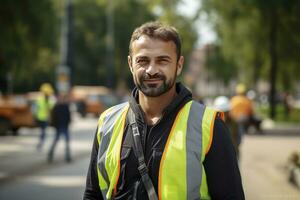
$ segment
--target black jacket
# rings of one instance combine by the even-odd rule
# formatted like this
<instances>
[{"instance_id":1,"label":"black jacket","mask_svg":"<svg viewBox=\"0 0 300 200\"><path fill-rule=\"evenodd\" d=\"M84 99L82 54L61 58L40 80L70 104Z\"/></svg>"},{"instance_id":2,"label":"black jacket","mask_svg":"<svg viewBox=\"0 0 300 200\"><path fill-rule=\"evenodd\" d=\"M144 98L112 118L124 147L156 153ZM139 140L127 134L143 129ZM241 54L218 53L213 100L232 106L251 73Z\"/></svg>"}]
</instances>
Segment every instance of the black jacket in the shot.
<instances>
[{"instance_id":1,"label":"black jacket","mask_svg":"<svg viewBox=\"0 0 300 200\"><path fill-rule=\"evenodd\" d=\"M222 120L217 118L214 125L214 135L211 148L205 158L204 165L207 177L207 182L212 199L233 200L237 200L244 199L244 195L236 157L230 138L229 132ZM178 95L174 101L165 109L163 117L154 126L150 126L145 123L144 114L136 101L138 93L136 88L133 92L130 101L130 105L136 115L136 118L140 133L145 157L145 161L148 167L150 176L157 193L158 183L158 178L159 166L163 150L173 123L178 112L186 103L192 99L191 93L184 87L180 84L176 84L176 88ZM126 123L121 152L121 168L119 180L117 187L117 192L114 199L132 199L132 195L133 185L141 179L137 168L138 162L132 149L132 140L130 130L126 121ZM102 198L99 186L96 166L98 149L99 145L95 136L94 144L92 152L90 165L87 177L86 187L84 195L84 200L98 200ZM148 199L147 195L141 183L138 190L138 199L144 200Z\"/></svg>"},{"instance_id":2,"label":"black jacket","mask_svg":"<svg viewBox=\"0 0 300 200\"><path fill-rule=\"evenodd\" d=\"M71 115L69 107L69 104L66 102L59 102L57 103L56 103L52 110L51 115L51 119L52 125L56 128L67 128L71 121Z\"/></svg>"}]
</instances>

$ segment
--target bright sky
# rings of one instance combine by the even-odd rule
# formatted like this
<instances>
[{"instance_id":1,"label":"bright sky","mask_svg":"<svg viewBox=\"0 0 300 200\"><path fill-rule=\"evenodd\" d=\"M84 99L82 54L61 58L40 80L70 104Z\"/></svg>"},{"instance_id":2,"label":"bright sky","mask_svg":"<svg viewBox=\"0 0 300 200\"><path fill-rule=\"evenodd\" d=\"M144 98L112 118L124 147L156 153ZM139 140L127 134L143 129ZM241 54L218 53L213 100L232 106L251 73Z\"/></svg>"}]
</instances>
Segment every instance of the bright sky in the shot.
<instances>
[{"instance_id":1,"label":"bright sky","mask_svg":"<svg viewBox=\"0 0 300 200\"><path fill-rule=\"evenodd\" d=\"M207 16L205 14L201 14L199 18L196 22L195 24L199 37L197 44L198 47L200 47L205 44L210 43L216 40L216 35L211 26L208 22L207 20ZM187 16L194 16L200 3L201 5L201 0L183 0L183 2L182 4L180 4L178 11Z\"/></svg>"}]
</instances>

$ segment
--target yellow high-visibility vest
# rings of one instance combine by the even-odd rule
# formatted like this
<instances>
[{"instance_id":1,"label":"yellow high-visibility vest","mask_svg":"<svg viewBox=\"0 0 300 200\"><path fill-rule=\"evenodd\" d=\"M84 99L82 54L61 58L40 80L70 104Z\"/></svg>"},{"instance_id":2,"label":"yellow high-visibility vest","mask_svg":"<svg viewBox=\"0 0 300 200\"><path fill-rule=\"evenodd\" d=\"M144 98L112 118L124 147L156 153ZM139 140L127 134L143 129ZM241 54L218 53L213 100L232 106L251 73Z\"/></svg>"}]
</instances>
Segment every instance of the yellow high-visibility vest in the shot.
<instances>
[{"instance_id":1,"label":"yellow high-visibility vest","mask_svg":"<svg viewBox=\"0 0 300 200\"><path fill-rule=\"evenodd\" d=\"M54 105L54 104L53 100L49 97L48 101L47 102L45 96L41 96L37 99L36 106L37 106L36 111L36 118L41 121L48 121L50 117L50 112Z\"/></svg>"},{"instance_id":2,"label":"yellow high-visibility vest","mask_svg":"<svg viewBox=\"0 0 300 200\"><path fill-rule=\"evenodd\" d=\"M208 190L206 175L203 165L203 162L212 142L213 129L216 113L213 109L204 106L194 101L189 101L178 113L172 127L166 144L163 153L160 164L158 182L158 198L161 200L169 200L200 199L204 200L211 199ZM124 103L113 107L104 112L99 118L97 138L99 146L97 167L99 184L104 199L111 199L116 190L117 185L120 173L120 155L125 124L126 115L129 108L129 103Z\"/></svg>"}]
</instances>

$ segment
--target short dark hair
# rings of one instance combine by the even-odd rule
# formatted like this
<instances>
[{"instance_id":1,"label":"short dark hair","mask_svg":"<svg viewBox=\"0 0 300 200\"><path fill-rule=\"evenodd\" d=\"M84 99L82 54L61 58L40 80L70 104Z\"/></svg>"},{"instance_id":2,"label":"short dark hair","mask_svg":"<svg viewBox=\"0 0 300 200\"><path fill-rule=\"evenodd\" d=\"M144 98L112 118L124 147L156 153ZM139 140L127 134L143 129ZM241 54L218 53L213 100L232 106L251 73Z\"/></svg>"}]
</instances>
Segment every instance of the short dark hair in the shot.
<instances>
[{"instance_id":1,"label":"short dark hair","mask_svg":"<svg viewBox=\"0 0 300 200\"><path fill-rule=\"evenodd\" d=\"M129 46L129 53L131 56L132 50L132 43L136 40L138 40L141 36L145 35L151 38L159 39L168 42L168 41L172 41L174 42L176 46L177 59L178 61L181 55L181 40L179 36L178 31L174 27L167 25L162 24L161 22L156 21L152 21L143 24L139 27L136 28L132 34Z\"/></svg>"}]
</instances>

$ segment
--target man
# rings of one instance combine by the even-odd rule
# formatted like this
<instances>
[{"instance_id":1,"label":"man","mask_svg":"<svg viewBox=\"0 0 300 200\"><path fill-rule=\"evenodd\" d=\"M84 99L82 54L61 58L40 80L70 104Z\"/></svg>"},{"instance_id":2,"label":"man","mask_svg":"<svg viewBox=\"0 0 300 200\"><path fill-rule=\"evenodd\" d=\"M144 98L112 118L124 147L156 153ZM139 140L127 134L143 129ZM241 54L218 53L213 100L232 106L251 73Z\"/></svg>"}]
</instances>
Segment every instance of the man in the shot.
<instances>
[{"instance_id":1,"label":"man","mask_svg":"<svg viewBox=\"0 0 300 200\"><path fill-rule=\"evenodd\" d=\"M225 123L230 130L230 134L233 145L238 159L239 157L239 151L240 139L238 135L238 128L237 124L232 118L229 113L230 113L231 108L230 101L226 96L219 96L214 100L214 104L213 104L215 109L223 113L224 113L224 119Z\"/></svg>"},{"instance_id":2,"label":"man","mask_svg":"<svg viewBox=\"0 0 300 200\"><path fill-rule=\"evenodd\" d=\"M244 195L240 175L234 150L227 129L222 121L214 111L192 100L192 94L181 84L176 82L176 77L180 75L183 67L184 58L181 54L181 42L175 28L163 25L157 22L149 22L135 29L132 35L129 48L128 64L136 86L132 93L129 103L120 104L105 111L100 117L93 147L84 196L84 200L109 199L136 199L140 200L153 199L171 200L178 199L244 199Z\"/></svg>"},{"instance_id":3,"label":"man","mask_svg":"<svg viewBox=\"0 0 300 200\"><path fill-rule=\"evenodd\" d=\"M243 84L238 84L235 89L236 95L232 97L230 101L232 109L231 108L230 114L234 119L238 121L241 120L248 120L254 113L252 102L246 95L246 86Z\"/></svg>"},{"instance_id":4,"label":"man","mask_svg":"<svg viewBox=\"0 0 300 200\"><path fill-rule=\"evenodd\" d=\"M60 94L58 98L58 100L54 106L52 112L52 124L55 128L56 129L56 133L52 144L48 153L48 155L47 159L49 163L53 162L54 153L57 143L62 135L65 137L65 161L67 162L71 162L70 143L69 126L71 122L71 113L69 107L69 103L67 94Z\"/></svg>"},{"instance_id":5,"label":"man","mask_svg":"<svg viewBox=\"0 0 300 200\"><path fill-rule=\"evenodd\" d=\"M231 98L230 100L231 108L230 113L229 113L231 117L238 125L238 137L239 137L238 141L239 145L242 141L243 136L247 131L247 126L253 118L254 111L253 107L252 102L246 95L246 86L243 84L238 84L236 87L236 95Z\"/></svg>"},{"instance_id":6,"label":"man","mask_svg":"<svg viewBox=\"0 0 300 200\"><path fill-rule=\"evenodd\" d=\"M37 146L37 150L40 150L42 147L44 143L46 135L46 129L49 123L50 119L50 113L54 105L54 101L52 98L52 96L54 92L52 87L49 83L45 83L41 85L40 89L41 95L37 100L34 113L35 113L35 118L39 127L40 127L41 132L40 133L39 142Z\"/></svg>"}]
</instances>

